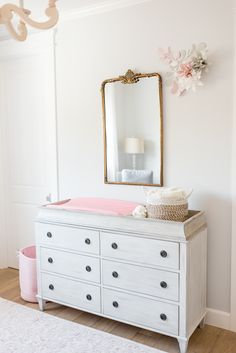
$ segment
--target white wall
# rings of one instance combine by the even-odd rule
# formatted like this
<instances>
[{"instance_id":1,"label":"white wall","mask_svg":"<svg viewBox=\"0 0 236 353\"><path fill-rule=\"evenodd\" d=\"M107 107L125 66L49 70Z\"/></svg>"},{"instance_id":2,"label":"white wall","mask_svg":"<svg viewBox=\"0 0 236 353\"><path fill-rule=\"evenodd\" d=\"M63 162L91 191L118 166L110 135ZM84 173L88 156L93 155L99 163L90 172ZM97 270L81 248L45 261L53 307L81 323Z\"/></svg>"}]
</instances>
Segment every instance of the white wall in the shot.
<instances>
[{"instance_id":1,"label":"white wall","mask_svg":"<svg viewBox=\"0 0 236 353\"><path fill-rule=\"evenodd\" d=\"M236 88L236 55L234 55L234 113L233 122L232 137L233 141L232 150L232 232L231 255L231 329L236 331L236 157L235 159L236 153L236 137L235 139L236 133L236 94L235 96ZM234 51L235 50L234 54L236 54L236 36L234 35ZM236 33L236 21L234 24L234 34ZM234 8L236 8L236 0L234 0ZM235 21L236 19L236 14L234 11Z\"/></svg>"},{"instance_id":2,"label":"white wall","mask_svg":"<svg viewBox=\"0 0 236 353\"><path fill-rule=\"evenodd\" d=\"M158 71L162 74L167 69L160 61L158 55L158 47L189 48L193 42L198 43L204 41L209 45L212 66L205 80L206 85L195 94L191 94L183 98L172 96L164 86L164 184L195 188L190 203L191 208L206 210L209 228L208 251L208 307L228 312L230 311L230 247L231 225L231 193L230 186L233 77L233 21L232 0L206 0L193 1L153 0L131 7L77 19L60 25L57 40L58 121L60 197L97 196L144 201L142 188L133 186L116 186L103 184L103 153L100 85L103 80L125 73L128 68L135 69L139 72L149 72Z\"/></svg>"},{"instance_id":3,"label":"white wall","mask_svg":"<svg viewBox=\"0 0 236 353\"><path fill-rule=\"evenodd\" d=\"M4 187L5 181L4 183L5 173L4 164L5 155L4 146L3 125L3 110L4 104L3 99L3 95L0 95L0 268L4 268L6 265L6 247L5 226L5 198ZM0 80L0 91L1 93L3 89L2 84L3 86L3 82L4 81ZM0 78L2 75L2 68L0 64Z\"/></svg>"}]
</instances>

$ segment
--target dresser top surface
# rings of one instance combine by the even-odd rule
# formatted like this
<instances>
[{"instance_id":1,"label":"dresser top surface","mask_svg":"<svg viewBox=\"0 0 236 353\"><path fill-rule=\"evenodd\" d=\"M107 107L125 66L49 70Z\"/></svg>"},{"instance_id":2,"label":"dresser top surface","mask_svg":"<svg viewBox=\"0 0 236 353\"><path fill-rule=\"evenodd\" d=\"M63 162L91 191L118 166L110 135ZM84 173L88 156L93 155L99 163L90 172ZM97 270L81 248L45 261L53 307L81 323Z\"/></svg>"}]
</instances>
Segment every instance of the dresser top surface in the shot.
<instances>
[{"instance_id":1,"label":"dresser top surface","mask_svg":"<svg viewBox=\"0 0 236 353\"><path fill-rule=\"evenodd\" d=\"M38 216L35 221L42 223L48 223L69 226L93 228L100 230L122 232L145 236L164 237L170 240L185 240L195 233L205 228L206 228L206 222L205 213L202 211L196 211L190 210L188 218L183 222L168 221L145 218L136 218L132 216L117 216L100 214L91 212L66 210L60 209L51 209L43 206L39 208Z\"/></svg>"}]
</instances>

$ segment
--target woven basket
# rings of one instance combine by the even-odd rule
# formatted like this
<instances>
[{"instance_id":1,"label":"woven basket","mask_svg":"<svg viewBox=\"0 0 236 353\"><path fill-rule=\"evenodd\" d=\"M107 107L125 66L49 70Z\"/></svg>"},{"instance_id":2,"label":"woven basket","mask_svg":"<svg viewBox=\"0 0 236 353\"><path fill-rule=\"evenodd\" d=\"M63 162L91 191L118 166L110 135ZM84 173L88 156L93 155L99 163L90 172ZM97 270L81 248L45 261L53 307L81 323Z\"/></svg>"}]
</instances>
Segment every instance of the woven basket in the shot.
<instances>
[{"instance_id":1,"label":"woven basket","mask_svg":"<svg viewBox=\"0 0 236 353\"><path fill-rule=\"evenodd\" d=\"M175 204L164 204L154 205L148 204L146 205L148 216L149 218L165 220L176 221L184 221L188 215L188 204L187 202L185 203L179 204L173 205Z\"/></svg>"}]
</instances>

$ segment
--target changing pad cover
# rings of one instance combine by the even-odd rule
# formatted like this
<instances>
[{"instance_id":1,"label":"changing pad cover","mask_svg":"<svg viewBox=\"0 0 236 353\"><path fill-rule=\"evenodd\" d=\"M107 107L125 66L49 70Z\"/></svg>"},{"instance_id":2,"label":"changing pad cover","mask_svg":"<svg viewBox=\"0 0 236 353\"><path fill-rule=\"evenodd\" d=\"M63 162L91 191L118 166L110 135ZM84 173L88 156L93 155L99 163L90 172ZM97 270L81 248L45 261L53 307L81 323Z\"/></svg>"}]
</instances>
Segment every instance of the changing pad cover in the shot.
<instances>
[{"instance_id":1,"label":"changing pad cover","mask_svg":"<svg viewBox=\"0 0 236 353\"><path fill-rule=\"evenodd\" d=\"M127 216L132 214L132 211L140 204L133 202L127 201L114 199L94 198L76 198L57 202L46 205L47 208L59 209L79 211L84 211L98 213L108 215Z\"/></svg>"}]
</instances>

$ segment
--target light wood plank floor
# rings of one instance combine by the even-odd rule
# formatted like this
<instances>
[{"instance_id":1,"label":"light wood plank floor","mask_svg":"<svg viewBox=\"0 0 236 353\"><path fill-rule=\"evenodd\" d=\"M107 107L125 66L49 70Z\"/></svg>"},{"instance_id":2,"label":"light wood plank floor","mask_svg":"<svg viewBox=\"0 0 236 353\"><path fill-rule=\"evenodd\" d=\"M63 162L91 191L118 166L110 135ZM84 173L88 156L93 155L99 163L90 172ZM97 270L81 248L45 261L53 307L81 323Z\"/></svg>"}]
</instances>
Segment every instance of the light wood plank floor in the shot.
<instances>
[{"instance_id":1,"label":"light wood plank floor","mask_svg":"<svg viewBox=\"0 0 236 353\"><path fill-rule=\"evenodd\" d=\"M148 346L154 347L169 353L179 353L177 340L169 337L131 326L90 314L74 309L51 303L48 303L46 309L47 313L59 317L101 330L109 333L136 341ZM236 333L234 333L211 326L206 325L204 329L196 329L190 340L188 353L236 353ZM10 300L15 302L38 310L37 304L32 304L24 302L20 297L18 278L18 270L6 269L4 270L0 270L0 297Z\"/></svg>"}]
</instances>

